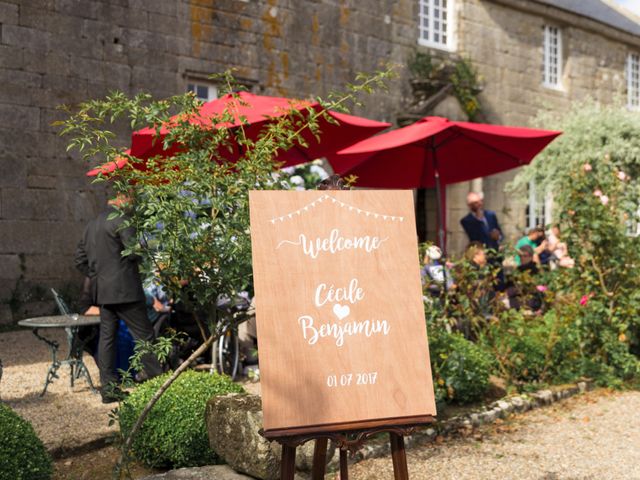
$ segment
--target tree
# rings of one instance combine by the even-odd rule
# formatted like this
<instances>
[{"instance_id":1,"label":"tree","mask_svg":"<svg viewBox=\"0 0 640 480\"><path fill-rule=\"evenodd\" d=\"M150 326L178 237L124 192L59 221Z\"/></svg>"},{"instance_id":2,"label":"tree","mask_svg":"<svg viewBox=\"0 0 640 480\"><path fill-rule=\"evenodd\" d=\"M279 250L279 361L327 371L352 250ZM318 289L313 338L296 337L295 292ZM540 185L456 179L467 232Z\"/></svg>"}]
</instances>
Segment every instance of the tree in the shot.
<instances>
[{"instance_id":1,"label":"tree","mask_svg":"<svg viewBox=\"0 0 640 480\"><path fill-rule=\"evenodd\" d=\"M326 102L319 99L323 109L303 111L293 103L286 114L266 123L256 138L248 135L244 126L230 128L223 125L235 120L233 112L227 111L213 118L211 123L220 127L211 129L189 120L196 116L202 103L190 93L156 101L150 95L142 93L130 98L117 91L104 99L85 102L74 108L66 108L69 115L61 124L63 134L72 135L68 149L78 149L86 160L104 162L124 156L130 161L124 167L110 174L101 174L96 181L110 181L116 193L127 193L135 198L124 226L135 226L141 240L128 246L124 254L137 253L143 258L142 269L145 275L157 275L172 297L188 306L190 310L204 313L204 323L197 318L205 342L160 388L143 411L123 446L122 460L126 458L132 439L156 401L182 371L217 339L222 327L231 320L220 316L215 304L219 298L233 298L241 291L251 289L251 248L249 230L248 191L255 189L279 189L285 186L275 171L279 166L272 160L279 150L287 150L296 144L305 145L301 134L307 130L319 137L319 118L331 119L326 113L328 109L346 111L347 105L357 102L357 94L382 87L392 71L388 70L372 76L359 75L347 94L331 94ZM152 125L159 135L162 127L170 124L169 132L162 140L165 150L179 145L177 153L169 158L156 157L148 160L143 169L132 167L137 160L127 155L114 143L116 138L113 128L125 120L133 130ZM215 80L223 82L231 93L236 88L231 75L227 73ZM235 149L243 153L234 161L227 160L227 153Z\"/></svg>"}]
</instances>

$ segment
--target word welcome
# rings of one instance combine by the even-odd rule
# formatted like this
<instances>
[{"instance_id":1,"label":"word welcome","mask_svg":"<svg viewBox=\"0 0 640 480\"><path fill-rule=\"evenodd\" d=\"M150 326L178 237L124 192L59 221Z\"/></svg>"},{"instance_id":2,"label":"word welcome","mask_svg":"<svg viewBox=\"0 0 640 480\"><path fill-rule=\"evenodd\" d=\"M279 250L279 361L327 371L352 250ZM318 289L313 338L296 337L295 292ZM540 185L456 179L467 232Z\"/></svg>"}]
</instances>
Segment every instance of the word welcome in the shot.
<instances>
[{"instance_id":1,"label":"word welcome","mask_svg":"<svg viewBox=\"0 0 640 480\"><path fill-rule=\"evenodd\" d=\"M324 237L308 238L304 233L300 234L297 242L286 240L281 241L275 249L279 249L283 244L289 244L298 246L302 246L303 253L315 260L321 252L332 254L346 250L362 250L368 253L377 250L388 237L383 238L368 235L362 236L345 237L341 235L338 229L332 229L328 236Z\"/></svg>"},{"instance_id":2,"label":"word welcome","mask_svg":"<svg viewBox=\"0 0 640 480\"><path fill-rule=\"evenodd\" d=\"M311 345L316 344L320 338L329 337L335 338L336 346L340 347L344 345L345 336L364 335L368 337L379 334L384 335L388 335L391 328L386 320L371 320L355 321L340 323L326 323L322 324L318 327L314 326L314 318L308 315L302 315L298 319L304 339Z\"/></svg>"}]
</instances>

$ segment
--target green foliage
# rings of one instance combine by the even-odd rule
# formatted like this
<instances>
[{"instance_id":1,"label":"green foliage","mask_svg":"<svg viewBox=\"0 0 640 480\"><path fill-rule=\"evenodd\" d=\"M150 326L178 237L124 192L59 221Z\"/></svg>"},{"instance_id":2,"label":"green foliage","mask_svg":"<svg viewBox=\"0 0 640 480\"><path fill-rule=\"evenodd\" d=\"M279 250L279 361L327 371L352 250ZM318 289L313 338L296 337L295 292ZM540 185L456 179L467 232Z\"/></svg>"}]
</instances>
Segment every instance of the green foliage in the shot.
<instances>
[{"instance_id":1,"label":"green foliage","mask_svg":"<svg viewBox=\"0 0 640 480\"><path fill-rule=\"evenodd\" d=\"M233 392L242 393L243 389L225 376L203 372L185 371L168 389L153 408L133 443L132 450L135 457L150 467L178 467L197 466L214 463L217 456L210 450L204 415L206 404L211 397ZM146 382L138 387L121 405L119 412L120 427L123 435L127 436L143 408L171 373L167 373Z\"/></svg>"},{"instance_id":2,"label":"green foliage","mask_svg":"<svg viewBox=\"0 0 640 480\"><path fill-rule=\"evenodd\" d=\"M36 434L30 423L19 416L6 405L0 402L0 480L45 480L50 478L53 472L51 459L47 453L43 444Z\"/></svg>"},{"instance_id":3,"label":"green foliage","mask_svg":"<svg viewBox=\"0 0 640 480\"><path fill-rule=\"evenodd\" d=\"M454 93L468 117L472 122L480 112L481 106L477 94L481 91L477 77L477 73L470 59L462 58L456 62L454 70L450 77L453 87Z\"/></svg>"},{"instance_id":4,"label":"green foliage","mask_svg":"<svg viewBox=\"0 0 640 480\"><path fill-rule=\"evenodd\" d=\"M466 403L479 400L486 391L489 385L489 378L492 368L492 359L482 348L466 339L461 334L430 328L429 333L429 345L436 397L436 401L442 401L460 403Z\"/></svg>"},{"instance_id":5,"label":"green foliage","mask_svg":"<svg viewBox=\"0 0 640 480\"><path fill-rule=\"evenodd\" d=\"M579 345L575 336L571 333L572 323L565 318L558 317L553 310L544 315L526 315L517 310L504 311L499 317L493 317L482 331L479 341L496 359L496 373L510 384L521 387L526 383L551 383L555 381L571 381L577 377L579 369L577 362Z\"/></svg>"},{"instance_id":6,"label":"green foliage","mask_svg":"<svg viewBox=\"0 0 640 480\"><path fill-rule=\"evenodd\" d=\"M275 172L280 165L273 161L278 152L306 144L302 134L308 132L319 137L319 120L333 121L327 110L345 110L349 104L357 103L357 94L378 89L391 74L389 70L373 76L360 75L348 94L331 94L329 102L320 102L323 108L303 112L292 103L290 110L272 121L264 123L259 131L248 132L246 119L237 119L232 111L225 111L209 119L216 129L190 119L198 118L201 103L190 93L156 101L145 93L129 98L117 91L104 99L85 102L69 112L69 118L61 123L62 133L72 136L69 148L79 150L86 160L110 161L125 156L130 162L114 173L102 175L97 181L110 180L116 192L134 196L125 225L131 225L144 235L142 241L129 245L125 254L136 253L142 257L144 275L157 275L172 298L206 314L212 324L216 319L215 303L220 296L232 298L239 292L252 289L251 246L249 232L249 190L290 188ZM161 139L164 149L175 151L169 158L154 157L146 161L143 168L133 168L138 159L126 155L114 142L115 134L109 129L122 122L135 129L150 126L158 131L169 122L168 134ZM228 72L213 79L242 102L236 92L240 89ZM239 122L241 126L227 127Z\"/></svg>"},{"instance_id":7,"label":"green foliage","mask_svg":"<svg viewBox=\"0 0 640 480\"><path fill-rule=\"evenodd\" d=\"M156 101L149 94L141 93L131 98L120 92L111 93L104 99L84 102L72 108L64 107L69 116L57 125L62 127L61 133L71 137L67 150L76 149L86 161L103 163L126 157L129 163L110 174L101 174L95 181L109 181L116 192L133 200L121 203L118 214L125 215L122 227L134 227L140 237L127 246L122 255L138 254L142 259L142 274L148 278L156 275L172 300L185 304L187 310L199 313L194 316L202 332L209 328L211 342L233 319L218 312L216 305L219 298L234 298L241 291L252 292L251 245L249 231L249 191L254 190L281 189L289 187L275 172L281 165L274 161L278 154L295 146L306 147L305 133L320 138L320 120L334 123L327 110L347 111L349 105L358 105L358 95L382 88L393 72L389 69L371 76L359 74L347 94L330 93L328 102L316 98L321 107L302 110L294 103L277 118L254 125L249 133L247 118L236 118L232 107L203 121L200 115L201 102L190 93ZM159 156L142 161L125 153L117 143L115 131L123 127L134 129L149 127L157 133L155 140L173 154L167 158ZM221 86L222 93L229 93L239 104L243 102L230 72L211 77ZM143 413L134 428L131 417L124 431L132 430L123 447L123 457L140 424L145 425ZM164 447L148 442L150 452ZM183 464L186 452L174 464ZM208 325L201 325L200 317L205 317Z\"/></svg>"},{"instance_id":8,"label":"green foliage","mask_svg":"<svg viewBox=\"0 0 640 480\"><path fill-rule=\"evenodd\" d=\"M586 375L605 385L618 386L640 376L640 363L637 356L640 344L640 240L637 235L640 203L640 119L636 113L617 106L603 107L587 101L560 115L541 115L536 122L540 127L564 131L562 135L543 151L531 165L518 176L513 187L522 187L532 180L553 192L554 216L560 222L561 238L575 262L574 269L561 268L532 277L516 274L514 281L523 296L538 295L537 288L545 285L543 308L539 311L517 311L507 308L500 294L490 297L492 272L470 267L463 261L452 271L458 288L434 305L441 325L464 332L495 358L495 373L517 387L527 389L533 384L566 382Z\"/></svg>"},{"instance_id":9,"label":"green foliage","mask_svg":"<svg viewBox=\"0 0 640 480\"><path fill-rule=\"evenodd\" d=\"M426 83L427 92L421 92L426 96L432 95L445 86L449 85L453 86L453 94L458 100L461 107L472 122L481 112L481 106L478 95L482 90L477 72L470 59L466 58L457 58L453 60L449 57L443 58L434 58L430 54L416 51L408 62L408 67L415 81Z\"/></svg>"},{"instance_id":10,"label":"green foliage","mask_svg":"<svg viewBox=\"0 0 640 480\"><path fill-rule=\"evenodd\" d=\"M550 145L517 180L516 185L534 179L554 190L555 217L560 220L570 255L576 260L576 268L563 271L557 278L557 290L564 301L557 304L558 315L572 318L578 331L585 373L601 372L607 378L628 379L640 373L640 364L629 348L638 344L640 327L640 277L637 273L640 262L640 241L636 234L640 197L640 119L636 113L617 106L602 107L588 101L576 107L561 117L542 116L538 121L547 127L563 130L564 134Z\"/></svg>"}]
</instances>

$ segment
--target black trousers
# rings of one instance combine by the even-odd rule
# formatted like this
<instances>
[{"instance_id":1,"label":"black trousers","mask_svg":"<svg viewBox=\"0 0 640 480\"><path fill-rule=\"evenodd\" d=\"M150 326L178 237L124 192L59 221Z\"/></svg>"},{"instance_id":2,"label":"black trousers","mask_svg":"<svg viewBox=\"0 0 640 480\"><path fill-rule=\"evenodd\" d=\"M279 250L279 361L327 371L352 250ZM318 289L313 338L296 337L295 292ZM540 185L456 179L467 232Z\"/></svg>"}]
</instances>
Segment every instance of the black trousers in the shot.
<instances>
[{"instance_id":1,"label":"black trousers","mask_svg":"<svg viewBox=\"0 0 640 480\"><path fill-rule=\"evenodd\" d=\"M102 387L118 381L114 372L116 351L116 338L119 318L125 322L135 340L153 341L155 337L153 327L147 316L146 306L144 301L130 303L102 305L100 309L101 318L98 351L98 365ZM142 357L143 368L150 379L162 373L162 368L156 357L152 354L148 354Z\"/></svg>"}]
</instances>

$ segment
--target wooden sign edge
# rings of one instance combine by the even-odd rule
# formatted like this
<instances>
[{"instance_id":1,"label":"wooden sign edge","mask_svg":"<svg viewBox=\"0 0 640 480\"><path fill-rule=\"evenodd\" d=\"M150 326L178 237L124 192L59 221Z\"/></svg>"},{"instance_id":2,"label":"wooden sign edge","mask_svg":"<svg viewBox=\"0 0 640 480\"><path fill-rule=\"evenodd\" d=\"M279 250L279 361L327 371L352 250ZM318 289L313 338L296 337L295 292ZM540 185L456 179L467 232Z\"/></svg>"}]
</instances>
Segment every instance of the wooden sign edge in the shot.
<instances>
[{"instance_id":1,"label":"wooden sign edge","mask_svg":"<svg viewBox=\"0 0 640 480\"><path fill-rule=\"evenodd\" d=\"M275 429L263 431L262 435L269 440L274 440L279 438L313 434L342 432L354 430L360 430L384 427L422 425L435 422L435 417L431 415L421 415L417 416L389 418L385 419L361 421L330 424L322 424L313 426L297 427L282 429Z\"/></svg>"}]
</instances>

